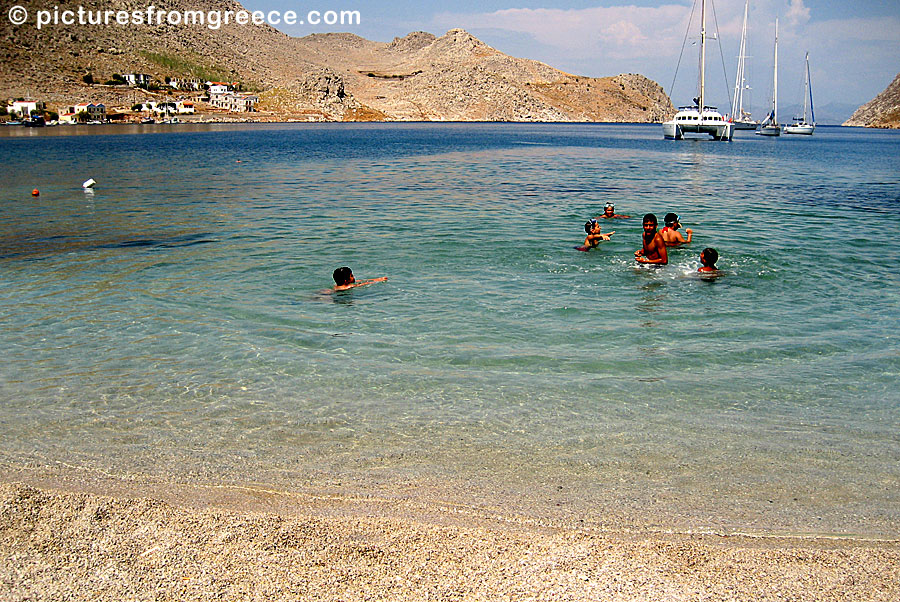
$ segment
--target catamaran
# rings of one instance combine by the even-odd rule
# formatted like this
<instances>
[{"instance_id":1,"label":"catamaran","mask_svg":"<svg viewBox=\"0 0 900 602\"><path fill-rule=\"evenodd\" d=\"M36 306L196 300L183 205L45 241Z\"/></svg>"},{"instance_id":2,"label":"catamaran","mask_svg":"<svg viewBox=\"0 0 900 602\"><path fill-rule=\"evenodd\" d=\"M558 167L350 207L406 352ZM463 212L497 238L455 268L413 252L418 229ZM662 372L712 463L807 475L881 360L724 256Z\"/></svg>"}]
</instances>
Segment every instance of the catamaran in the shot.
<instances>
[{"instance_id":1,"label":"catamaran","mask_svg":"<svg viewBox=\"0 0 900 602\"><path fill-rule=\"evenodd\" d=\"M705 105L705 55L706 33L706 0L702 0L701 7L700 81L699 96L694 99L695 104L691 106L680 107L674 118L670 121L662 123L664 138L680 140L689 135L708 135L715 140L728 141L732 139L734 128L733 124L725 120L715 107Z\"/></svg>"},{"instance_id":2,"label":"catamaran","mask_svg":"<svg viewBox=\"0 0 900 602\"><path fill-rule=\"evenodd\" d=\"M746 51L746 38L747 32L749 0L746 0L745 7L740 46L735 83L735 90L732 103L731 114L731 121L734 125L734 130L754 130L758 127L759 122L753 119L749 111L744 110L744 91L752 88L747 84L745 67Z\"/></svg>"},{"instance_id":3,"label":"catamaran","mask_svg":"<svg viewBox=\"0 0 900 602\"><path fill-rule=\"evenodd\" d=\"M781 132L781 127L778 123L777 118L777 111L778 57L777 47L778 37L778 21L776 18L775 25L774 62L773 106L770 113L757 129L756 134L768 136L780 136Z\"/></svg>"},{"instance_id":4,"label":"catamaran","mask_svg":"<svg viewBox=\"0 0 900 602\"><path fill-rule=\"evenodd\" d=\"M792 125L786 125L784 128L784 134L795 134L812 135L815 129L815 120L812 99L809 64L809 57L807 51L806 56L806 69L803 113L802 117L794 117ZM807 122L807 106L810 113L812 122Z\"/></svg>"}]
</instances>

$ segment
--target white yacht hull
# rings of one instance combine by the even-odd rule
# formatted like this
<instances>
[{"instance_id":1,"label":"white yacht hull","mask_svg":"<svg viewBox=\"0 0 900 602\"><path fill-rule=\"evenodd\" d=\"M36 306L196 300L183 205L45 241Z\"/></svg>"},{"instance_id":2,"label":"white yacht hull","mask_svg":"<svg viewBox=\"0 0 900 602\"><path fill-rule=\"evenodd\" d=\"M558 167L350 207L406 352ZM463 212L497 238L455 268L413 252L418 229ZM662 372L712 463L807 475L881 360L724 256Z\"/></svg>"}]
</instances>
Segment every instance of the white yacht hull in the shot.
<instances>
[{"instance_id":1,"label":"white yacht hull","mask_svg":"<svg viewBox=\"0 0 900 602\"><path fill-rule=\"evenodd\" d=\"M668 139L681 140L686 138L705 137L710 137L715 140L722 141L731 141L734 129L733 124L724 121L689 123L690 124L679 123L674 120L662 123L664 137Z\"/></svg>"},{"instance_id":2,"label":"white yacht hull","mask_svg":"<svg viewBox=\"0 0 900 602\"><path fill-rule=\"evenodd\" d=\"M760 123L756 121L734 121L733 124L735 130L756 130Z\"/></svg>"},{"instance_id":3,"label":"white yacht hull","mask_svg":"<svg viewBox=\"0 0 900 602\"><path fill-rule=\"evenodd\" d=\"M800 124L796 125L788 125L784 127L784 133L789 134L812 135L815 129L815 124Z\"/></svg>"},{"instance_id":4,"label":"white yacht hull","mask_svg":"<svg viewBox=\"0 0 900 602\"><path fill-rule=\"evenodd\" d=\"M757 129L756 134L766 136L780 136L781 132L781 127L776 125L774 126L762 126Z\"/></svg>"}]
</instances>

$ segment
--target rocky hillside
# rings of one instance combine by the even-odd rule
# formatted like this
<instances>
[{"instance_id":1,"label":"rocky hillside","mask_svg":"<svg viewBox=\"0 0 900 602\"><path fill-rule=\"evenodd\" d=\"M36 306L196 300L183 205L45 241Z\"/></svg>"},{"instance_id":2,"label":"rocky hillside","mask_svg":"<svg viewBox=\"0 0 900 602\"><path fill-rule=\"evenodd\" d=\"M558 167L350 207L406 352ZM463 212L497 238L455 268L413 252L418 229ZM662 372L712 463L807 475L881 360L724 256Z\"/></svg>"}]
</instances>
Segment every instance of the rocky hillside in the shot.
<instances>
[{"instance_id":1,"label":"rocky hillside","mask_svg":"<svg viewBox=\"0 0 900 602\"><path fill-rule=\"evenodd\" d=\"M296 40L299 55L309 62L327 64L341 76L347 89L359 103L392 120L577 121L647 122L660 121L673 113L672 105L660 86L639 75L622 75L606 78L592 78L573 76L536 61L511 57L487 45L461 29L454 29L439 37L419 31L389 43L376 43L348 34L325 34L309 36Z\"/></svg>"},{"instance_id":2,"label":"rocky hillside","mask_svg":"<svg viewBox=\"0 0 900 602\"><path fill-rule=\"evenodd\" d=\"M388 43L372 42L351 34L317 34L294 39L268 26L224 25L217 31L200 25L86 26L13 26L8 19L0 19L0 33L6 41L0 51L0 98L34 97L59 106L87 100L125 107L160 93L103 85L114 73L146 73L161 81L166 77L193 77L205 80L240 82L243 88L260 94L260 109L283 118L309 118L335 120L574 121L659 122L675 112L661 86L637 74L593 79L564 73L540 62L508 56L457 28L440 37L418 31ZM165 10L240 10L242 6L230 0L170 0ZM144 0L100 0L91 3L90 10L147 10ZM20 0L31 16L48 5L42 0ZM59 1L60 9L78 9L78 2ZM90 85L83 81L88 74L97 83Z\"/></svg>"},{"instance_id":3,"label":"rocky hillside","mask_svg":"<svg viewBox=\"0 0 900 602\"><path fill-rule=\"evenodd\" d=\"M843 125L900 129L900 74L898 74L889 86L873 100L859 108Z\"/></svg>"}]
</instances>

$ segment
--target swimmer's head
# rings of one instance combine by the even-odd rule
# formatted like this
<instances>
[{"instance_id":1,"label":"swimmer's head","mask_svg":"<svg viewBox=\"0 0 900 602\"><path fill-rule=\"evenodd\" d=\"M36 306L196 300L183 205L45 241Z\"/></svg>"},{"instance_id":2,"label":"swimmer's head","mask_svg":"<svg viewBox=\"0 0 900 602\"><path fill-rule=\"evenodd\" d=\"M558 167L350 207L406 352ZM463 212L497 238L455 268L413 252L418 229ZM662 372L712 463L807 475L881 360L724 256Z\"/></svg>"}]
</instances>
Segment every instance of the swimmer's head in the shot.
<instances>
[{"instance_id":1,"label":"swimmer's head","mask_svg":"<svg viewBox=\"0 0 900 602\"><path fill-rule=\"evenodd\" d=\"M587 222L584 224L584 228L585 232L589 234L597 224L597 220L592 218Z\"/></svg>"},{"instance_id":2,"label":"swimmer's head","mask_svg":"<svg viewBox=\"0 0 900 602\"><path fill-rule=\"evenodd\" d=\"M333 278L337 286L341 286L353 283L354 281L354 277L350 268L345 266L335 269L333 273Z\"/></svg>"},{"instance_id":3,"label":"swimmer's head","mask_svg":"<svg viewBox=\"0 0 900 602\"><path fill-rule=\"evenodd\" d=\"M614 214L615 208L615 207L613 203L609 202L607 202L604 209L604 213L610 215Z\"/></svg>"},{"instance_id":4,"label":"swimmer's head","mask_svg":"<svg viewBox=\"0 0 900 602\"><path fill-rule=\"evenodd\" d=\"M681 225L679 220L679 216L674 213L668 213L664 219L666 226L676 228Z\"/></svg>"},{"instance_id":5,"label":"swimmer's head","mask_svg":"<svg viewBox=\"0 0 900 602\"><path fill-rule=\"evenodd\" d=\"M715 268L715 265L718 259L718 255L717 251L713 248L707 247L701 252L700 259L701 264L707 267Z\"/></svg>"}]
</instances>

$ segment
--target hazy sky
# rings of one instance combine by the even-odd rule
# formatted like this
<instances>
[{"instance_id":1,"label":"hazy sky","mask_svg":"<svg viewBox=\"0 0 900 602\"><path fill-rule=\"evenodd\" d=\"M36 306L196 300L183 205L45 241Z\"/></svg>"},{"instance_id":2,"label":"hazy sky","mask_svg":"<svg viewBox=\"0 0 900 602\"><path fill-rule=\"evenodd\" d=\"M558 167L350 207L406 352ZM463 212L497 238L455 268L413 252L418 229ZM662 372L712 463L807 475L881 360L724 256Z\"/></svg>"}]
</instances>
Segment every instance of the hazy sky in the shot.
<instances>
[{"instance_id":1,"label":"hazy sky","mask_svg":"<svg viewBox=\"0 0 900 602\"><path fill-rule=\"evenodd\" d=\"M242 5L253 10L308 11L359 10L363 23L353 27L303 26L280 27L283 32L296 36L329 31L346 31L384 43L413 31L427 31L439 35L459 26L498 50L514 56L535 59L572 74L600 77L622 73L640 73L661 84L676 105L689 103L697 88L699 7L689 32L688 28L694 0L462 0L439 2L432 0L304 0L243 0ZM760 114L770 102L772 87L774 21L779 18L779 104L797 104L802 101L804 52L809 51L814 95L817 107L833 102L862 105L883 90L900 71L900 0L750 0L748 70L753 113ZM736 67L744 0L709 0L707 30L714 35L717 24L721 42L712 42L707 48L708 101L726 109ZM673 89L673 79L686 32L688 38Z\"/></svg>"}]
</instances>

